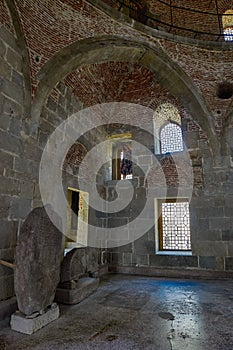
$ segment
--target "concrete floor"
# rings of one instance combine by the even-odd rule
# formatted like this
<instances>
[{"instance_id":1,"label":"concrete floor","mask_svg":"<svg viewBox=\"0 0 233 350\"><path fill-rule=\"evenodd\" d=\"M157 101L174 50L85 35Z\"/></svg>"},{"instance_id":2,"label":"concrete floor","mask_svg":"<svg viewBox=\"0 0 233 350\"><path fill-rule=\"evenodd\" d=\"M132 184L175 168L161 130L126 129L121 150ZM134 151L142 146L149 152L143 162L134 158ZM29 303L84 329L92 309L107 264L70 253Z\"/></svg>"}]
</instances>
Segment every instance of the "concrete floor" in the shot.
<instances>
[{"instance_id":1,"label":"concrete floor","mask_svg":"<svg viewBox=\"0 0 233 350\"><path fill-rule=\"evenodd\" d=\"M233 280L180 280L119 275L108 275L103 278L99 289L87 299L77 305L71 306L60 305L61 314L60 318L31 336L12 331L9 326L9 322L2 322L0 332L0 350L57 349L61 350L70 349L96 349L127 350L131 349L176 350L233 350Z\"/></svg>"}]
</instances>

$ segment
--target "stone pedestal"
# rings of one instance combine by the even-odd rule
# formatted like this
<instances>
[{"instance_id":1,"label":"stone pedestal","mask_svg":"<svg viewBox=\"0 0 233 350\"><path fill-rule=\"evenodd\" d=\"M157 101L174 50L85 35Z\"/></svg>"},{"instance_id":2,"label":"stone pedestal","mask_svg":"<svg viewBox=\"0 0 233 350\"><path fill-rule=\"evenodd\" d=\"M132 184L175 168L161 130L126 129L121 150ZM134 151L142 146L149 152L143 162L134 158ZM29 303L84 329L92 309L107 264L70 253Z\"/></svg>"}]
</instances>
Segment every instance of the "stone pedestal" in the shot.
<instances>
[{"instance_id":1,"label":"stone pedestal","mask_svg":"<svg viewBox=\"0 0 233 350\"><path fill-rule=\"evenodd\" d=\"M80 302L91 294L98 288L99 284L99 278L84 277L84 278L79 279L79 280L75 289L60 288L60 287L56 289L55 300L55 301L60 302L66 304L76 304Z\"/></svg>"},{"instance_id":2,"label":"stone pedestal","mask_svg":"<svg viewBox=\"0 0 233 350\"><path fill-rule=\"evenodd\" d=\"M17 311L13 314L12 313L10 324L11 325L11 329L21 333L28 334L28 335L32 334L50 323L55 320L59 317L59 309L58 305L54 303L46 312L41 315L40 314L34 318L28 317Z\"/></svg>"}]
</instances>

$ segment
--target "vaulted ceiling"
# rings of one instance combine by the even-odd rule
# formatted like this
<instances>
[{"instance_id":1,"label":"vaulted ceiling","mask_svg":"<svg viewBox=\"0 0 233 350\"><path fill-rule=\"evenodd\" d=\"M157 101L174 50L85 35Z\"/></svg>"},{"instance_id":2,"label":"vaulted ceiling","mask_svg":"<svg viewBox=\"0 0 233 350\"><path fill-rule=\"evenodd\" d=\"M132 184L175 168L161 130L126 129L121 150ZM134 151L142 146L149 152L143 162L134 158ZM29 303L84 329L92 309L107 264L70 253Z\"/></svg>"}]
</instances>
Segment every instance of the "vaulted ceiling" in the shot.
<instances>
[{"instance_id":1,"label":"vaulted ceiling","mask_svg":"<svg viewBox=\"0 0 233 350\"><path fill-rule=\"evenodd\" d=\"M138 1L132 0L102 0L107 4L116 10L126 13L135 19L140 20L145 24L153 28L160 29L173 34L204 40L223 41L223 32L222 15L228 10L233 8L232 0L210 0L206 1L194 0L142 0ZM144 12L145 17L142 16L142 12ZM231 21L233 24L233 19Z\"/></svg>"}]
</instances>

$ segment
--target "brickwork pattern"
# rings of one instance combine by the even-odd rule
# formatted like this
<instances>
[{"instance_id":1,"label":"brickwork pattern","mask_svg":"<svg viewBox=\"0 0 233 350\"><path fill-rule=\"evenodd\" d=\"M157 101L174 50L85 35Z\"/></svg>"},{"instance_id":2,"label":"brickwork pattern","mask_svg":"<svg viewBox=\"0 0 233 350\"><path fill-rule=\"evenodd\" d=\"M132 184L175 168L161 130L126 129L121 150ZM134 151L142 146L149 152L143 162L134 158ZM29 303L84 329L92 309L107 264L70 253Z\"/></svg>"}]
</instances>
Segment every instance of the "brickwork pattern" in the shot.
<instances>
[{"instance_id":1,"label":"brickwork pattern","mask_svg":"<svg viewBox=\"0 0 233 350\"><path fill-rule=\"evenodd\" d=\"M218 34L223 34L221 15L227 10L232 8L232 2L229 0L220 0L207 3L204 1L195 0L186 2L179 0L172 4L170 8L170 1L150 0L148 3L148 9L147 16L155 20L148 19L146 24L155 28L161 28L175 35L185 36L197 39L208 40L218 40ZM117 10L127 13L128 10L127 3L130 8L129 2L125 2L126 6L123 5L124 1L110 0L104 0L105 3ZM203 32L203 34L197 33L199 32ZM216 34L214 36L209 34ZM223 41L223 38L219 39Z\"/></svg>"},{"instance_id":2,"label":"brickwork pattern","mask_svg":"<svg viewBox=\"0 0 233 350\"><path fill-rule=\"evenodd\" d=\"M94 9L92 5L79 1L53 1L51 7L51 3L27 0L25 1L16 1L17 6L29 52L31 64L31 74L34 92L37 84L36 79L36 75L46 62L55 54L68 45L78 40L102 34L109 34L120 35L124 32L125 37L130 38L140 38L145 40L144 36L132 28L116 22L104 14ZM218 82L226 81L231 81L231 55L229 51L215 51L207 50L162 39L156 39L151 37L149 40L154 43L158 43L168 54L173 60L179 64L182 68L194 81L202 93L206 100L215 120L217 132L220 134L225 115L230 104L230 100L221 100L216 95ZM220 1L220 9L223 11L230 6L228 1ZM96 73L92 70L94 76L99 75L99 68L95 64ZM138 84L138 90L144 90L144 83L142 78L142 85ZM114 77L115 73L112 72L109 64L109 76ZM82 69L87 71L87 75L90 67L86 67ZM131 80L132 88L134 88L135 83ZM219 71L219 62L221 62L221 71ZM197 0L192 6L197 7ZM123 63L122 72L126 68ZM78 85L85 85L82 81ZM79 93L84 96L84 91ZM5 18L5 22L10 18ZM40 37L36 34L40 32ZM67 80L70 81L70 75Z\"/></svg>"},{"instance_id":3,"label":"brickwork pattern","mask_svg":"<svg viewBox=\"0 0 233 350\"><path fill-rule=\"evenodd\" d=\"M42 2L38 0L35 1L29 0L24 1L18 0L16 2L27 43L31 62L31 73L33 80L40 69L45 63L49 59L64 47L71 44L76 41L89 37L95 36L99 34L108 34L113 33L122 35L122 26L118 24L107 16L104 16L92 6L81 0L77 1L64 1L56 0ZM125 35L133 31L125 27ZM38 37L38 32L42 33Z\"/></svg>"}]
</instances>

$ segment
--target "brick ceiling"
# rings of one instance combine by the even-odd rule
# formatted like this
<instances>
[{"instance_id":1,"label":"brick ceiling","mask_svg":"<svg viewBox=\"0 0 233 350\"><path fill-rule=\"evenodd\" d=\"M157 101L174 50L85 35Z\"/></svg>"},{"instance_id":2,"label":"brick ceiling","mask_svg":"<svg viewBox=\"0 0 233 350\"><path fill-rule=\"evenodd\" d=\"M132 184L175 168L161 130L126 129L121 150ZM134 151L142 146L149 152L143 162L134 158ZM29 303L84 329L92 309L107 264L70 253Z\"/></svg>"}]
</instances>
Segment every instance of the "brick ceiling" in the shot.
<instances>
[{"instance_id":1,"label":"brick ceiling","mask_svg":"<svg viewBox=\"0 0 233 350\"><path fill-rule=\"evenodd\" d=\"M145 4L146 8L146 13L149 18L145 23L150 26L155 28L164 30L170 33L202 40L223 40L223 37L219 37L222 33L222 14L227 10L232 9L232 0L201 0L172 0L174 1L166 0L142 0L138 1L132 0L127 1L123 0L102 0L107 4L117 10L126 13L130 10L132 18L137 19L137 11L129 9L135 7L140 6L139 3Z\"/></svg>"},{"instance_id":2,"label":"brick ceiling","mask_svg":"<svg viewBox=\"0 0 233 350\"><path fill-rule=\"evenodd\" d=\"M37 87L37 76L41 69L51 58L65 47L80 40L101 35L116 35L134 39L136 34L138 37L144 35L129 26L125 26L100 11L87 2L80 0L15 0L17 11L29 54L32 86ZM107 62L102 64L83 65L79 70L71 73L65 78L65 82L85 105L89 106L96 103L114 101L124 101L138 103L155 108L159 102L168 100L180 107L178 102L156 82L153 72L141 66L127 62ZM157 44L167 51L172 60L176 61L191 78L201 91L206 100L212 108L215 115L217 127L221 129L222 119L230 104L230 100L219 100L216 95L217 85L219 81L232 79L232 56L225 52L221 53L223 71L219 70L219 61L220 57L218 52L212 53L205 50L197 50L191 46L186 46L180 51L176 43L161 40L157 40ZM185 6L192 4L193 8L204 11L207 3L209 12L216 10L215 1L185 1L173 0L173 4ZM9 29L14 32L7 7L4 1L0 1L0 20ZM226 0L218 0L221 13L226 10L233 2ZM149 2L150 11L159 11L158 1L154 0ZM180 24L184 19L187 23L191 23L195 16L191 19L180 15ZM116 0L106 0L112 5L116 4ZM196 21L200 26L203 21ZM173 19L179 20L175 15ZM166 0L166 4L171 2Z\"/></svg>"},{"instance_id":3,"label":"brick ceiling","mask_svg":"<svg viewBox=\"0 0 233 350\"><path fill-rule=\"evenodd\" d=\"M94 104L114 101L138 103L146 106L155 108L159 101L165 101L169 100L176 104L178 103L173 96L172 96L155 81L154 73L143 67L138 65L124 62L105 62L107 63L88 65L84 66L75 72L70 73L65 79L65 84L68 85L86 107Z\"/></svg>"}]
</instances>

